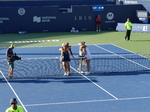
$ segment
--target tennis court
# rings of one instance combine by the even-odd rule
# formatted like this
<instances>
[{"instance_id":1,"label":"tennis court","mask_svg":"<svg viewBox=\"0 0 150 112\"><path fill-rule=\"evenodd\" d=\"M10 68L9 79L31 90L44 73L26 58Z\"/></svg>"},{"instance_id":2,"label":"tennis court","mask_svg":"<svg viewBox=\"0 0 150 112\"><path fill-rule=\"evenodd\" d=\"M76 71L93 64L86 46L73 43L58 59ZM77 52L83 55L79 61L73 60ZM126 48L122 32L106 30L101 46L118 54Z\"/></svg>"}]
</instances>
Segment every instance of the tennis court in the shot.
<instances>
[{"instance_id":1,"label":"tennis court","mask_svg":"<svg viewBox=\"0 0 150 112\"><path fill-rule=\"evenodd\" d=\"M9 106L9 100L13 97L17 97L19 101L19 105L23 106L26 112L48 111L49 112L146 112L150 110L149 102L150 100L150 92L149 90L150 86L149 79L150 81L149 73L150 65L148 64L150 60L142 56L138 56L131 59L122 55L129 54L133 55L134 53L124 49L112 44L102 44L100 45L88 45L90 51L92 55L97 56L103 55L105 57L108 55L115 55L114 60L118 60L119 56L119 62L109 60L109 57L105 58L104 62L108 62L107 64L97 65L95 60L91 65L93 72L98 70L92 68L101 68L99 73L94 73L87 75L79 74L75 65L74 66L72 61L71 64L72 72L76 73L75 75L67 76L63 76L63 71L57 66L54 68L42 68L35 69L29 64L20 65L21 69L16 67L19 71L16 70L14 73L18 78L14 79L7 79L2 77L7 77L7 67L1 67L0 86L0 100L1 105L0 107L0 111L6 110ZM58 50L61 46L57 46L53 47L47 47L15 48L14 52L18 53L18 55L22 57L22 60L16 61L16 64L22 61L27 58L31 58L31 60L35 58L44 59L47 57L52 58L57 58L60 54ZM47 74L47 75L44 75L36 77L21 77L28 74L32 76L32 73L25 67L33 69L41 74ZM41 69L47 71L50 69L59 73L55 76L46 76L50 74L46 73L40 72ZM72 46L72 50L76 58L78 54L78 46ZM1 54L5 53L6 49L2 48L0 51ZM43 62L45 66L49 66L49 62L47 65L46 60ZM5 60L5 56L1 56L1 60ZM123 71L123 69L127 69L126 73L119 70ZM54 66L56 61L53 62ZM142 62L138 61L142 59ZM117 71L111 71L112 69ZM109 66L111 64L114 66ZM35 63L31 63L32 65Z\"/></svg>"}]
</instances>

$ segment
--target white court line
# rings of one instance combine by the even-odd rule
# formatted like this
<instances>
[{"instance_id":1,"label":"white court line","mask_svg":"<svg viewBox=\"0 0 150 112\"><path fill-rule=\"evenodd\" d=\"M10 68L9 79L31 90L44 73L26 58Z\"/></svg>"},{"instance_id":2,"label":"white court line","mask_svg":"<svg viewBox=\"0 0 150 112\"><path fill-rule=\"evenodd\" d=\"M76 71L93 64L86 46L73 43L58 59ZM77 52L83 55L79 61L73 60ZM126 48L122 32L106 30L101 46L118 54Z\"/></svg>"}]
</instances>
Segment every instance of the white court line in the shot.
<instances>
[{"instance_id":1,"label":"white court line","mask_svg":"<svg viewBox=\"0 0 150 112\"><path fill-rule=\"evenodd\" d=\"M150 70L150 68L140 64L136 62L126 58L122 56L111 51L99 46L94 44L95 46L106 51L118 56L128 61L138 65L142 67Z\"/></svg>"},{"instance_id":2,"label":"white court line","mask_svg":"<svg viewBox=\"0 0 150 112\"><path fill-rule=\"evenodd\" d=\"M118 100L114 99L108 99L98 100L94 100L80 101L66 102L62 102L52 103L48 103L34 104L29 104L24 106L31 106L29 107L34 106L40 106L53 105L59 105L70 104L74 104L85 103L89 103L100 102L104 102L108 101L106 102L111 101L120 101L133 100L147 99L150 99L150 96L146 97L140 97L126 98L119 98Z\"/></svg>"},{"instance_id":3,"label":"white court line","mask_svg":"<svg viewBox=\"0 0 150 112\"><path fill-rule=\"evenodd\" d=\"M132 53L135 54L134 52L123 48L116 45L112 44L114 46L124 50Z\"/></svg>"},{"instance_id":4,"label":"white court line","mask_svg":"<svg viewBox=\"0 0 150 112\"><path fill-rule=\"evenodd\" d=\"M136 54L135 52L125 49L116 45L112 44L112 45L121 49L125 50L134 54ZM140 55L138 56L142 57L146 59L149 59L150 61L150 59L139 54L143 54L141 53L137 53L137 55ZM147 53L142 53L145 54ZM149 55L149 52L148 53Z\"/></svg>"},{"instance_id":5,"label":"white court line","mask_svg":"<svg viewBox=\"0 0 150 112\"><path fill-rule=\"evenodd\" d=\"M70 66L73 70L77 72L85 78L95 85L99 88L101 89L108 94L117 100L119 99L112 94L106 90L96 83L94 82L86 76L78 72L77 70Z\"/></svg>"},{"instance_id":6,"label":"white court line","mask_svg":"<svg viewBox=\"0 0 150 112\"><path fill-rule=\"evenodd\" d=\"M125 50L134 54L136 54L135 52L125 49L116 45L112 44L112 45L121 49ZM137 53L137 55L146 59L150 59L146 57L145 57L141 55L140 56L140 52L139 54ZM141 52L141 54L142 54L142 53Z\"/></svg>"},{"instance_id":7,"label":"white court line","mask_svg":"<svg viewBox=\"0 0 150 112\"><path fill-rule=\"evenodd\" d=\"M11 85L8 81L6 77L4 75L2 71L0 69L0 72L7 83L15 95L18 100L22 106L24 108L25 112L28 112L26 108L25 107L17 94Z\"/></svg>"}]
</instances>

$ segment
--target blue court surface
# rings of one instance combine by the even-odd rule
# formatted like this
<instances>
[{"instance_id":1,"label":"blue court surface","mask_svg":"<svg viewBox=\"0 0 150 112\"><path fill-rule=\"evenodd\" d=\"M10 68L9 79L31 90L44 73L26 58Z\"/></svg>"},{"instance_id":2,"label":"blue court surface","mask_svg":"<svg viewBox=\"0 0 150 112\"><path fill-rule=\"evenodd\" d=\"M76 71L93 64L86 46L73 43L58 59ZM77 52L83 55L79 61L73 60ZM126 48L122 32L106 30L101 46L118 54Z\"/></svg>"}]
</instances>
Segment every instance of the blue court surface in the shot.
<instances>
[{"instance_id":1,"label":"blue court surface","mask_svg":"<svg viewBox=\"0 0 150 112\"><path fill-rule=\"evenodd\" d=\"M150 109L150 80L149 71L128 72L108 73L104 73L85 75L81 74L68 76L59 75L61 76L52 76L38 77L26 78L8 79L4 77L8 74L5 74L1 71L0 82L0 112L4 112L10 105L9 102L10 98L16 97L18 100L18 105L23 105L25 112L40 112L44 111L49 112L148 112ZM44 47L22 48L15 48L13 52L19 53L17 54L23 58L52 57L59 57L60 53L58 50L61 47L59 46L55 47ZM112 44L105 44L101 45L87 45L92 55L111 54L124 54L133 53L133 52L126 50ZM2 54L5 54L6 50L5 48L0 48L1 59L7 58ZM72 50L75 55L78 55L78 46L72 46Z\"/></svg>"}]
</instances>

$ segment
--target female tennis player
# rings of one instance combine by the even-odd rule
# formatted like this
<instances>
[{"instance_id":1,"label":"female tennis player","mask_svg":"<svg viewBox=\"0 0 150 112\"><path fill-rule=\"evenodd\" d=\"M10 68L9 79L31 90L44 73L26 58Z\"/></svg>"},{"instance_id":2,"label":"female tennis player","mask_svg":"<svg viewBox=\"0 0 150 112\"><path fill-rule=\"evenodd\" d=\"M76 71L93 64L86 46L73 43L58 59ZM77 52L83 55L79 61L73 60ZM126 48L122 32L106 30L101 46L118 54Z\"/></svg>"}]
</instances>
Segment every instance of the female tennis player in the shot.
<instances>
[{"instance_id":1,"label":"female tennis player","mask_svg":"<svg viewBox=\"0 0 150 112\"><path fill-rule=\"evenodd\" d=\"M83 73L82 68L82 64L85 60L85 64L86 66L87 72L85 72L85 76L86 75L90 74L90 61L92 57L91 56L90 52L88 48L85 44L85 42L81 42L79 48L79 54L80 60L79 60L80 62L79 66L79 70L82 74Z\"/></svg>"},{"instance_id":2,"label":"female tennis player","mask_svg":"<svg viewBox=\"0 0 150 112\"><path fill-rule=\"evenodd\" d=\"M62 63L64 70L64 75L67 76L70 74L70 52L69 54L70 50L70 46L66 45L68 44L63 44L61 48L59 49L61 52L60 59Z\"/></svg>"}]
</instances>

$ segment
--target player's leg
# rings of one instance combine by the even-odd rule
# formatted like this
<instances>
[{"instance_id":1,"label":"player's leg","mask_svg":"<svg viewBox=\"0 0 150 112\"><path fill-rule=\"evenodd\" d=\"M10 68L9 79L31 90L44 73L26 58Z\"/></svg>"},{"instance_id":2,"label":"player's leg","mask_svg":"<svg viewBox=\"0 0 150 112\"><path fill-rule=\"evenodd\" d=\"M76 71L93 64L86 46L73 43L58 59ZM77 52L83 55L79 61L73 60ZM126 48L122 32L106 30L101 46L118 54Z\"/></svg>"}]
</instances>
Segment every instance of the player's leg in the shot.
<instances>
[{"instance_id":1,"label":"player's leg","mask_svg":"<svg viewBox=\"0 0 150 112\"><path fill-rule=\"evenodd\" d=\"M86 62L87 73L85 74L90 74L90 59L87 59Z\"/></svg>"},{"instance_id":2,"label":"player's leg","mask_svg":"<svg viewBox=\"0 0 150 112\"><path fill-rule=\"evenodd\" d=\"M70 73L70 62L68 60L66 63L66 72L67 74L65 75L69 75Z\"/></svg>"},{"instance_id":3,"label":"player's leg","mask_svg":"<svg viewBox=\"0 0 150 112\"><path fill-rule=\"evenodd\" d=\"M64 71L64 75L68 74L67 73L67 70L66 63L64 60L62 63Z\"/></svg>"},{"instance_id":4,"label":"player's leg","mask_svg":"<svg viewBox=\"0 0 150 112\"><path fill-rule=\"evenodd\" d=\"M82 69L82 59L79 59L79 66L78 70L81 71Z\"/></svg>"},{"instance_id":5,"label":"player's leg","mask_svg":"<svg viewBox=\"0 0 150 112\"><path fill-rule=\"evenodd\" d=\"M78 69L80 73L83 73L82 68L83 58L79 59L79 68Z\"/></svg>"}]
</instances>

